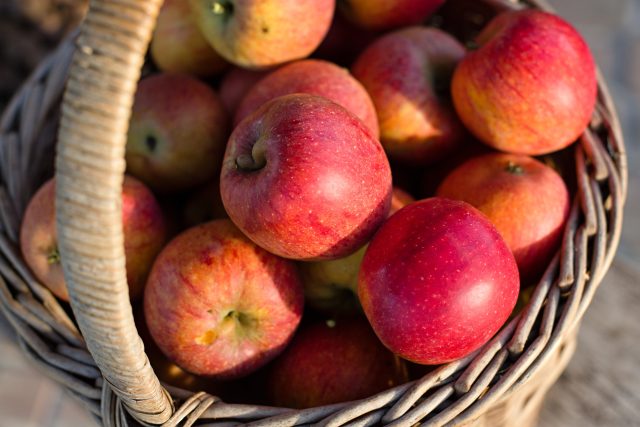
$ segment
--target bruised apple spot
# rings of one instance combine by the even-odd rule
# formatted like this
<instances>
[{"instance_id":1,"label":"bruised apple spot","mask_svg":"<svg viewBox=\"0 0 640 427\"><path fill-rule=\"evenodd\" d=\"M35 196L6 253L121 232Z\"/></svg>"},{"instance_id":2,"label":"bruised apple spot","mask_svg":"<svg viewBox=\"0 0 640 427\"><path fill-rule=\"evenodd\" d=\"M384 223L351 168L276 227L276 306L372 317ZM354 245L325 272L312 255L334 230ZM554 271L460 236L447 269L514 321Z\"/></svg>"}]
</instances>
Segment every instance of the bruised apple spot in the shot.
<instances>
[{"instance_id":1,"label":"bruised apple spot","mask_svg":"<svg viewBox=\"0 0 640 427\"><path fill-rule=\"evenodd\" d=\"M208 346L214 343L216 340L218 336L217 332L215 330L211 329L212 330L208 330L203 334L195 339L195 343L199 345L203 345Z\"/></svg>"}]
</instances>

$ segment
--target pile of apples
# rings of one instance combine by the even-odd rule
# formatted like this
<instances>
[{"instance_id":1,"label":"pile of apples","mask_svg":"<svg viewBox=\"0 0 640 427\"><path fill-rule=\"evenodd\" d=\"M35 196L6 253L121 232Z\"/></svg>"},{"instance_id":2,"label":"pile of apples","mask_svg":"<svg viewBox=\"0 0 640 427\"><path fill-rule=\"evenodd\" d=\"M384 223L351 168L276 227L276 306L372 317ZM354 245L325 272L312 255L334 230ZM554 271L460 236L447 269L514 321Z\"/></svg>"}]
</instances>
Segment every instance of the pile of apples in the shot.
<instances>
[{"instance_id":1,"label":"pile of apples","mask_svg":"<svg viewBox=\"0 0 640 427\"><path fill-rule=\"evenodd\" d=\"M462 358L479 349L498 331L513 312L521 288L536 282L558 248L570 206L569 190L559 173L539 158L572 145L588 124L596 101L596 71L590 51L580 35L560 17L534 10L509 11L495 17L467 47L445 31L425 24L445 0L344 0L334 14L335 0L165 0L151 46L152 70L139 83L129 128L122 202L127 275L132 302L142 297L139 324L148 350L157 346L175 373L228 386L240 378L255 378L254 388L266 390L265 403L300 408L362 398L403 382L415 365L436 365ZM53 179L36 192L25 213L20 236L23 256L35 273L61 300L68 300L56 242Z\"/></svg>"}]
</instances>

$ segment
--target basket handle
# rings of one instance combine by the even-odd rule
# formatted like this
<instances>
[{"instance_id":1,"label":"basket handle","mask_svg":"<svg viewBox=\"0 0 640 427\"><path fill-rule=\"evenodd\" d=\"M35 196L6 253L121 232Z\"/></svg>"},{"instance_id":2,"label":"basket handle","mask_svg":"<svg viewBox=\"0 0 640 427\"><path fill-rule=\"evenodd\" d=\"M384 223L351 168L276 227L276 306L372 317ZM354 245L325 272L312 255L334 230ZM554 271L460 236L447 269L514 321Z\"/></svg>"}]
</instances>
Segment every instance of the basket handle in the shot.
<instances>
[{"instance_id":1,"label":"basket handle","mask_svg":"<svg viewBox=\"0 0 640 427\"><path fill-rule=\"evenodd\" d=\"M132 415L140 421L151 424L161 424L168 420L174 410L171 399L163 388L150 365L134 323L126 279L122 224L121 192L125 168L124 151L133 98L151 35L162 0L93 0L77 40L77 46L63 100L56 159L56 210L59 247L72 308L89 350L105 379Z\"/></svg>"}]
</instances>

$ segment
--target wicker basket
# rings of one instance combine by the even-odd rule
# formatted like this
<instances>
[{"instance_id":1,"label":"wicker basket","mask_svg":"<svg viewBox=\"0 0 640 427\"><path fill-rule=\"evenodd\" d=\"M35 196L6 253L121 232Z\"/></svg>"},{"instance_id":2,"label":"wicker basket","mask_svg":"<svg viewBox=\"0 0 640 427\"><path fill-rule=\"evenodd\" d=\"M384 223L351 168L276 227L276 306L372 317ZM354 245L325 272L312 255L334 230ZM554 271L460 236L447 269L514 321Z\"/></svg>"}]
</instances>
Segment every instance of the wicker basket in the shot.
<instances>
[{"instance_id":1,"label":"wicker basket","mask_svg":"<svg viewBox=\"0 0 640 427\"><path fill-rule=\"evenodd\" d=\"M184 425L233 425L249 423L262 426L318 424L326 426L390 424L407 427L419 422L429 426L534 426L545 394L563 370L574 352L579 322L613 258L619 240L627 180L627 162L619 123L604 83L600 80L598 104L589 128L570 150L575 160L576 189L562 248L549 266L524 310L509 322L495 338L472 356L440 367L419 380L390 389L368 399L299 411L224 403L216 397L161 385L153 372L135 327L126 284L121 220L120 195L125 164L123 156L131 103L161 0L95 0L78 36L72 37L38 68L8 106L0 122L0 308L17 332L20 348L37 366L68 389L106 427L144 424ZM21 258L17 246L20 219L30 195L53 171L53 153L56 130L59 136L56 161L58 233L74 318L33 276ZM537 1L477 0L450 0L439 18L443 27L468 39L491 17L506 8L534 7L549 8ZM60 103L66 81L64 101Z\"/></svg>"}]
</instances>

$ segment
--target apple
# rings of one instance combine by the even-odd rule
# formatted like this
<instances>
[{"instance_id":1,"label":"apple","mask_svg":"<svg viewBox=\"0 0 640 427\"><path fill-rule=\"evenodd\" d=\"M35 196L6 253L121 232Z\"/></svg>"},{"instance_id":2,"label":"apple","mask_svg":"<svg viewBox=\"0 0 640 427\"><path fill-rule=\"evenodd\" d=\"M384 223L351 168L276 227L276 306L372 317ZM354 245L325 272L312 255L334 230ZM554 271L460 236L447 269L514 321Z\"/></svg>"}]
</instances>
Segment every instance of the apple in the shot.
<instances>
[{"instance_id":1,"label":"apple","mask_svg":"<svg viewBox=\"0 0 640 427\"><path fill-rule=\"evenodd\" d=\"M237 108L247 92L261 79L268 74L268 71L263 71L249 70L237 67L232 67L223 77L220 84L219 94L221 102L231 117L235 116Z\"/></svg>"},{"instance_id":2,"label":"apple","mask_svg":"<svg viewBox=\"0 0 640 427\"><path fill-rule=\"evenodd\" d=\"M380 144L361 120L339 105L325 98L307 94L294 94L280 97L266 103L238 125L229 139L221 173L221 193L224 206L231 219L251 240L272 253L288 258L303 260L314 260L338 258L352 253L368 241L386 217L390 206L391 194L391 174L388 161Z\"/></svg>"},{"instance_id":3,"label":"apple","mask_svg":"<svg viewBox=\"0 0 640 427\"><path fill-rule=\"evenodd\" d=\"M353 76L360 81L371 96L378 115L381 142L390 157L409 163L422 165L435 162L453 151L463 138L465 132L454 111L449 99L449 81L455 67L465 54L465 48L449 34L435 28L409 27L383 36L371 44L357 59L352 68Z\"/></svg>"},{"instance_id":4,"label":"apple","mask_svg":"<svg viewBox=\"0 0 640 427\"><path fill-rule=\"evenodd\" d=\"M144 344L145 353L148 357L150 365L153 367L154 372L162 382L181 389L195 392L200 391L205 391L213 395L220 396L225 390L222 384L205 377L200 377L185 371L167 358L161 351L153 340L145 321L144 316L143 304L136 304L133 308L134 319L136 328L141 339Z\"/></svg>"},{"instance_id":5,"label":"apple","mask_svg":"<svg viewBox=\"0 0 640 427\"><path fill-rule=\"evenodd\" d=\"M568 190L562 178L550 167L526 155L515 155L500 153L492 153L469 160L452 171L441 184L437 192L437 196L466 201L485 214L498 230L515 256L523 282L538 279L558 248L569 213L570 205L570 198Z\"/></svg>"},{"instance_id":6,"label":"apple","mask_svg":"<svg viewBox=\"0 0 640 427\"><path fill-rule=\"evenodd\" d=\"M351 313L357 311L359 305L357 298L358 273L367 246L366 244L353 253L338 259L309 262L303 262L299 264L299 268L304 288L305 300L309 306L322 313L337 314Z\"/></svg>"},{"instance_id":7,"label":"apple","mask_svg":"<svg viewBox=\"0 0 640 427\"><path fill-rule=\"evenodd\" d=\"M259 69L278 65L289 61L306 57L316 49L328 31L335 10L335 0L190 0L198 25L208 42L228 61L244 68Z\"/></svg>"},{"instance_id":8,"label":"apple","mask_svg":"<svg viewBox=\"0 0 640 427\"><path fill-rule=\"evenodd\" d=\"M378 138L379 133L377 116L371 99L361 84L350 75L349 71L327 61L314 59L308 59L290 63L269 74L254 85L241 102L236 112L234 123L237 124L266 102L284 95L296 93L307 93L322 96L335 102L353 113L362 120L364 124L368 126L374 136Z\"/></svg>"},{"instance_id":9,"label":"apple","mask_svg":"<svg viewBox=\"0 0 640 427\"><path fill-rule=\"evenodd\" d=\"M166 224L159 204L149 189L139 181L129 176L125 176L122 191L122 214L127 278L130 296L133 301L141 296L149 270L156 256L162 248L166 239ZM54 295L65 301L70 301L61 266L57 242L55 210L55 180L51 179L42 186L31 199L25 211L20 230L20 247L25 261L35 275L37 279L50 289Z\"/></svg>"},{"instance_id":10,"label":"apple","mask_svg":"<svg viewBox=\"0 0 640 427\"><path fill-rule=\"evenodd\" d=\"M559 150L573 143L588 125L595 105L597 89L595 64L587 44L572 26L556 15L536 10L504 12L493 19L477 38L478 49L468 54L455 71L452 84L452 97L459 116L469 130L482 141L499 150L517 154L540 155Z\"/></svg>"},{"instance_id":11,"label":"apple","mask_svg":"<svg viewBox=\"0 0 640 427\"><path fill-rule=\"evenodd\" d=\"M358 295L364 311L378 337L394 353L410 361L421 364L441 364L464 357L482 346L498 331L508 318L517 301L519 289L518 269L512 253L496 229L484 215L467 203L435 197L412 203L394 214L380 229L370 243L363 260L359 275Z\"/></svg>"},{"instance_id":12,"label":"apple","mask_svg":"<svg viewBox=\"0 0 640 427\"><path fill-rule=\"evenodd\" d=\"M299 267L304 287L306 303L319 311L329 313L348 313L356 311L359 305L357 299L358 275L363 257L367 247L366 243L365 245L352 254L342 258L311 262L300 262ZM391 207L388 216L392 215L401 208L415 201L412 196L398 187L393 187L391 203Z\"/></svg>"},{"instance_id":13,"label":"apple","mask_svg":"<svg viewBox=\"0 0 640 427\"><path fill-rule=\"evenodd\" d=\"M267 252L250 242L229 220L223 219L209 222L189 229L172 240L159 255L150 274L144 296L144 314L151 336L164 354L185 371L218 379L232 379L247 375L267 363L283 350L291 338L301 319L303 308L303 293L301 284L294 264Z\"/></svg>"},{"instance_id":14,"label":"apple","mask_svg":"<svg viewBox=\"0 0 640 427\"><path fill-rule=\"evenodd\" d=\"M362 28L382 30L383 29L392 29L412 25L421 24L439 8L446 0L396 0L392 1L386 0L343 0L338 3L340 12L355 24Z\"/></svg>"},{"instance_id":15,"label":"apple","mask_svg":"<svg viewBox=\"0 0 640 427\"><path fill-rule=\"evenodd\" d=\"M162 73L140 80L133 107L126 148L127 171L141 180L158 192L174 192L208 182L219 170L229 129L228 116L217 95L210 87L194 78L184 75Z\"/></svg>"},{"instance_id":16,"label":"apple","mask_svg":"<svg viewBox=\"0 0 640 427\"><path fill-rule=\"evenodd\" d=\"M365 320L361 318L341 318L324 322L316 322L300 330L284 353L275 361L268 378L267 389L273 404L280 407L299 408L313 407L365 398L389 388L407 381L407 372L404 363L387 350L379 341Z\"/></svg>"},{"instance_id":17,"label":"apple","mask_svg":"<svg viewBox=\"0 0 640 427\"><path fill-rule=\"evenodd\" d=\"M357 27L347 20L341 14L335 13L330 29L320 45L313 54L314 57L327 60L345 66L350 66L353 61L380 33L376 31L366 30Z\"/></svg>"},{"instance_id":18,"label":"apple","mask_svg":"<svg viewBox=\"0 0 640 427\"><path fill-rule=\"evenodd\" d=\"M229 65L208 43L197 27L188 2L184 0L164 0L156 25L150 47L150 53L155 64L163 71L175 73L184 73L202 77L208 77L216 74L224 70Z\"/></svg>"}]
</instances>

